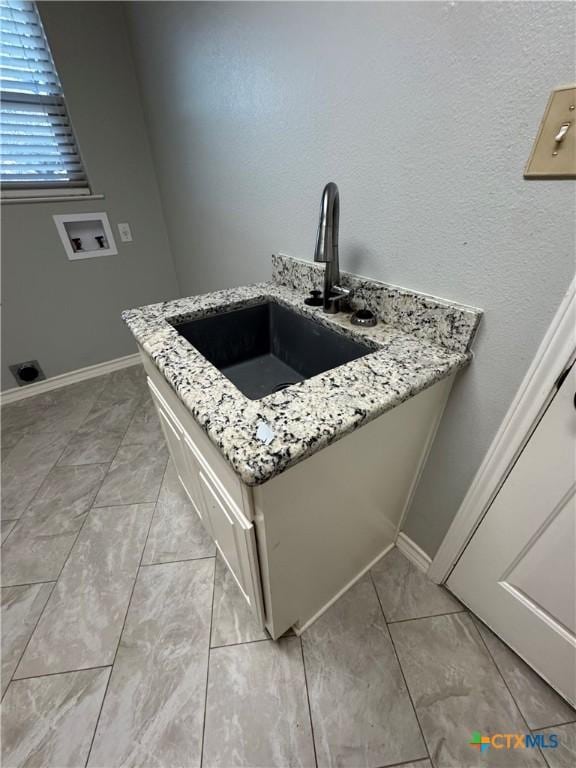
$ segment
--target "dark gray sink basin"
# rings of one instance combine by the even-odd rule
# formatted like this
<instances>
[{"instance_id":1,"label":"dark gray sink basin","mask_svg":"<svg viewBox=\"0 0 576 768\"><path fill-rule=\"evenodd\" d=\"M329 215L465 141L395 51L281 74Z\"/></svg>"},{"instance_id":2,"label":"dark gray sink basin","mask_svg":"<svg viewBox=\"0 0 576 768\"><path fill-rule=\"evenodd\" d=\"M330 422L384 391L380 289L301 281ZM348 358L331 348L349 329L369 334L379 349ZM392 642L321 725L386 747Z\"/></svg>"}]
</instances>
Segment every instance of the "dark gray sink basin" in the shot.
<instances>
[{"instance_id":1,"label":"dark gray sink basin","mask_svg":"<svg viewBox=\"0 0 576 768\"><path fill-rule=\"evenodd\" d=\"M257 400L291 385L371 353L373 349L363 343L355 341L273 301L267 301L250 307L224 312L208 317L173 324L176 330L245 394L250 399Z\"/></svg>"}]
</instances>

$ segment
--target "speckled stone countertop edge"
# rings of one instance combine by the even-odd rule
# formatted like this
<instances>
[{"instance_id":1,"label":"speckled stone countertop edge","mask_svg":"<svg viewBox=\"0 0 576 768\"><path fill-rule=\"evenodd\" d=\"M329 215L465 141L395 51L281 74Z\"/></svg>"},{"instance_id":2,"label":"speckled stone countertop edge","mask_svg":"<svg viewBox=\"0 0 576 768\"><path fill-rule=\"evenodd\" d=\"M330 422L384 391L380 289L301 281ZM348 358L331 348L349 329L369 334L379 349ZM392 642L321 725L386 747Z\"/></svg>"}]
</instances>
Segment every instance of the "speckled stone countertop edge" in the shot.
<instances>
[{"instance_id":1,"label":"speckled stone countertop edge","mask_svg":"<svg viewBox=\"0 0 576 768\"><path fill-rule=\"evenodd\" d=\"M276 283L261 283L162 303L125 311L122 316L137 340L195 419L245 484L252 486L263 483L465 366L472 355L467 351L456 352L383 323L371 329L357 329L345 315L325 316L320 309L306 307L302 293ZM247 398L181 336L167 320L175 321L257 303L271 298L355 338L360 338L375 348L373 353L256 401ZM256 436L256 428L263 420L276 434L270 445L263 445Z\"/></svg>"}]
</instances>

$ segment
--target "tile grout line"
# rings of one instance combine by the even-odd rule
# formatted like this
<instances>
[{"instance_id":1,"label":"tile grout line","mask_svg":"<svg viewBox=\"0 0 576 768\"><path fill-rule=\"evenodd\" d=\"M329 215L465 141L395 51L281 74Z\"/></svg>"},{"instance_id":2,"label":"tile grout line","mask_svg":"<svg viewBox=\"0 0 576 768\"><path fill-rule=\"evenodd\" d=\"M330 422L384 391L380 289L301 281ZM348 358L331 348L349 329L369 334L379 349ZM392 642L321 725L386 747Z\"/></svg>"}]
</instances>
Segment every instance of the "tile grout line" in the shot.
<instances>
[{"instance_id":1,"label":"tile grout line","mask_svg":"<svg viewBox=\"0 0 576 768\"><path fill-rule=\"evenodd\" d=\"M482 643L488 652L488 654L492 660L509 693L517 707L530 733L541 731L547 728L558 728L563 725L571 725L572 723L576 723L576 711L574 715L574 720L568 720L562 723L553 723L550 725L541 725L536 728L531 728L528 723L521 708L504 677L497 662L492 653L487 643L482 634L476 625L476 621L474 621L474 617L479 621L483 621L480 617L470 611L470 614L472 618L472 622L482 641ZM561 701L566 701L563 696L558 695L563 700ZM572 706L569 701L567 705ZM539 675L539 679L543 679ZM543 681L548 685L545 680ZM506 646L507 648L510 646ZM550 690L554 690L553 688Z\"/></svg>"},{"instance_id":2,"label":"tile grout line","mask_svg":"<svg viewBox=\"0 0 576 768\"><path fill-rule=\"evenodd\" d=\"M528 729L532 733L542 730L576 723L576 711L574 720L542 726L535 728L530 727L517 700L504 677L496 660L478 627L474 619L481 622L481 619L471 612L469 612L471 616L473 624L481 639L483 645L488 653L505 685L522 717ZM563 701L567 701L558 694ZM547 685L546 681L544 681ZM570 705L568 701L569 707Z\"/></svg>"},{"instance_id":3,"label":"tile grout line","mask_svg":"<svg viewBox=\"0 0 576 768\"><path fill-rule=\"evenodd\" d=\"M1 548L5 546L17 527L18 523L23 522L25 518L30 520L34 520L36 516L28 514L30 507L48 480L53 471L58 470L64 470L93 467L97 466L104 467L108 467L104 476L105 477L111 464L107 462L96 462L87 464L71 465L58 465L59 458L53 466L52 466L36 492L20 516L21 517L2 520L2 522L13 522L15 523L1 544ZM70 439L59 456L61 457L66 450L70 441L77 433L72 433ZM104 480L104 477L99 485L98 484L97 494ZM40 581L38 582L30 582L30 584L39 583L48 583ZM91 504L87 513L93 508L93 504ZM18 585L6 585L2 584L1 586L20 586ZM93 502L96 497L94 496ZM47 581L53 581L52 579Z\"/></svg>"},{"instance_id":4,"label":"tile grout line","mask_svg":"<svg viewBox=\"0 0 576 768\"><path fill-rule=\"evenodd\" d=\"M53 469L65 470L83 468L97 466L109 466L111 462L109 461L96 461L94 462L88 462L73 464L56 464ZM73 437L77 436L75 432L72 436Z\"/></svg>"},{"instance_id":5,"label":"tile grout line","mask_svg":"<svg viewBox=\"0 0 576 768\"><path fill-rule=\"evenodd\" d=\"M104 706L114 671L114 667L122 641L122 636L126 627L126 622L128 619L128 615L130 612L130 608L136 587L136 583L140 574L140 569L148 541L148 539L156 511L156 507L160 494L168 466L169 459L167 459L162 476L154 504L154 509L150 517L150 521L148 524L148 528L140 556L140 561L136 570L132 587L124 615L124 620L122 623L122 627L118 636L118 641L116 644L116 649L114 652L114 657L110 666L110 673L106 682L106 687L104 690L104 695L100 704L100 708L98 712L98 716L94 725L94 730L92 733L92 738L90 741L90 747L86 755L86 760L84 763L84 768L88 765L96 737L96 732L98 731L98 727ZM121 442L116 451L117 454L120 449ZM98 509L98 507L93 507L93 509ZM126 426L126 431L129 429Z\"/></svg>"},{"instance_id":6,"label":"tile grout line","mask_svg":"<svg viewBox=\"0 0 576 768\"><path fill-rule=\"evenodd\" d=\"M55 584L58 578L53 579L38 581L27 582L15 584L1 584L0 589L8 589L16 587L35 586L41 584L48 584L52 583Z\"/></svg>"},{"instance_id":7,"label":"tile grout line","mask_svg":"<svg viewBox=\"0 0 576 768\"><path fill-rule=\"evenodd\" d=\"M113 507L120 507L138 504L147 504L152 503L155 505L147 535L145 545L147 543L150 530L156 512L156 508L163 483L170 459L168 452L166 449L167 456L166 463L155 499L148 501L131 501L128 505L127 503L113 504L93 504L91 509L95 509ZM130 420L117 447L105 477L100 486L93 502L95 502L104 482L110 471L110 469L122 447L122 441L128 432L132 420ZM138 573L140 569L145 549L144 548L137 572ZM142 445L138 446L150 449L150 446Z\"/></svg>"},{"instance_id":8,"label":"tile grout line","mask_svg":"<svg viewBox=\"0 0 576 768\"><path fill-rule=\"evenodd\" d=\"M253 640L249 640L245 641L226 644L211 646L209 650L214 650L224 648L235 647L249 644L253 644L267 642L278 642L269 637Z\"/></svg>"},{"instance_id":9,"label":"tile grout line","mask_svg":"<svg viewBox=\"0 0 576 768\"><path fill-rule=\"evenodd\" d=\"M425 757L426 758L420 758L414 761L404 761L399 763L387 764L379 766L379 768L402 768L402 766L417 766L421 763L430 762L430 759Z\"/></svg>"},{"instance_id":10,"label":"tile grout line","mask_svg":"<svg viewBox=\"0 0 576 768\"><path fill-rule=\"evenodd\" d=\"M520 716L526 727L528 733L532 733L527 721L521 708L510 688L500 668L490 650L485 640L472 617L471 616L470 622L474 628L485 650L496 669L498 674L510 696ZM546 766L549 765L544 753L540 746L538 744L538 751L543 759Z\"/></svg>"},{"instance_id":11,"label":"tile grout line","mask_svg":"<svg viewBox=\"0 0 576 768\"><path fill-rule=\"evenodd\" d=\"M141 406L146 407L147 402L150 401L153 407L153 411L158 419L157 410L151 397L148 385L146 388L146 393L139 398L137 406L131 418L127 429L121 441L121 445L126 446L145 445L149 445L148 443L134 442L124 442L130 430L132 424L139 412ZM158 421L160 428L160 440L165 441L160 421Z\"/></svg>"},{"instance_id":12,"label":"tile grout line","mask_svg":"<svg viewBox=\"0 0 576 768\"><path fill-rule=\"evenodd\" d=\"M62 457L68 445L75 433L75 431L69 433L69 436L55 461L50 467L35 493L33 495L27 504L25 508L17 518L12 518L18 523L26 513L30 506L36 498L47 481L48 477L57 465L59 461ZM7 535L1 546L3 547L11 536L17 526L18 525L14 525ZM64 436L68 433L64 432L61 433L57 432L51 433L56 436L60 435Z\"/></svg>"},{"instance_id":13,"label":"tile grout line","mask_svg":"<svg viewBox=\"0 0 576 768\"><path fill-rule=\"evenodd\" d=\"M216 555L214 561L213 587L210 616L210 624L208 636L207 663L206 678L204 704L203 720L200 744L200 768L203 766L207 709L208 685L209 681L210 663L211 652L212 648L211 644L215 593L216 575Z\"/></svg>"},{"instance_id":14,"label":"tile grout line","mask_svg":"<svg viewBox=\"0 0 576 768\"><path fill-rule=\"evenodd\" d=\"M156 508L168 466L169 459L167 459L161 481L159 485L153 512L151 516L141 553L140 560L135 575L124 617L113 659L110 668L110 672L102 699L97 718L95 723L91 741L84 765L84 768L88 765L100 720L108 692L123 634L126 624L141 566L149 535L156 510ZM116 452L120 450L121 442ZM92 509L98 509L96 506Z\"/></svg>"},{"instance_id":15,"label":"tile grout line","mask_svg":"<svg viewBox=\"0 0 576 768\"><path fill-rule=\"evenodd\" d=\"M155 499L147 500L132 501L128 502L111 504L94 504L90 509L98 509L111 508L145 504L156 504L157 502ZM147 447L142 445L134 445L130 447Z\"/></svg>"},{"instance_id":16,"label":"tile grout line","mask_svg":"<svg viewBox=\"0 0 576 768\"><path fill-rule=\"evenodd\" d=\"M37 675L30 675L12 680L11 683L17 683L24 680L29 680L47 677L52 677L61 675L74 674L77 672L82 672L101 669L107 669L111 668L111 664L106 665L96 665L89 667L85 667L74 669L55 672L42 673Z\"/></svg>"},{"instance_id":17,"label":"tile grout line","mask_svg":"<svg viewBox=\"0 0 576 768\"><path fill-rule=\"evenodd\" d=\"M45 435L51 435L66 434L68 430L61 431L57 429L47 428L42 428L36 432L33 425L29 425L20 429L15 430L22 433L16 442L11 447L2 447L1 452L10 451L18 445L23 438L28 437L37 437ZM52 393L57 397L59 392L69 386L74 386L83 382L75 382L75 383L56 388L54 390L38 394L19 403L10 403L6 404L0 401L0 418L3 411L13 405L24 411L27 406L29 407L36 398ZM104 390L106 383L104 382L101 389L95 397L89 412L90 413ZM74 436L86 420L87 415L75 429L70 430L70 437ZM106 379L111 374L103 374L102 376L94 377L95 379L100 378ZM62 455L56 460L59 461Z\"/></svg>"},{"instance_id":18,"label":"tile grout line","mask_svg":"<svg viewBox=\"0 0 576 768\"><path fill-rule=\"evenodd\" d=\"M191 562L199 560L215 559L216 555L205 555L203 556L187 558L182 558L175 560L170 560L158 562L148 563L143 563L138 567L145 568L184 562Z\"/></svg>"},{"instance_id":19,"label":"tile grout line","mask_svg":"<svg viewBox=\"0 0 576 768\"><path fill-rule=\"evenodd\" d=\"M392 647L407 693L410 703L412 707L419 730L426 752L428 758L431 764L434 768L435 764L432 758L414 702L411 692L409 688L399 656L391 634L381 600L372 575L371 571L369 571L370 579L377 598Z\"/></svg>"},{"instance_id":20,"label":"tile grout line","mask_svg":"<svg viewBox=\"0 0 576 768\"><path fill-rule=\"evenodd\" d=\"M62 573L67 563L81 533L84 528L94 506L90 506L80 527L55 581L41 582L39 583L53 583L52 589L26 642L23 650L19 657L3 696L2 701L15 679L14 676L17 672L18 668L44 614ZM108 470L104 475L95 492L93 499L94 501L107 475ZM67 672L76 670L63 670ZM64 448L63 452L68 444L69 440ZM48 474L50 473L56 464L55 464Z\"/></svg>"},{"instance_id":21,"label":"tile grout line","mask_svg":"<svg viewBox=\"0 0 576 768\"><path fill-rule=\"evenodd\" d=\"M52 595L57 582L43 582L46 583L52 583L53 585L38 618L33 627L21 653L18 658L17 662L15 665L9 681L3 694L2 693L1 701L3 701L11 686L15 681L14 676L20 664L29 644L31 639L34 634L43 615L49 600Z\"/></svg>"},{"instance_id":22,"label":"tile grout line","mask_svg":"<svg viewBox=\"0 0 576 768\"><path fill-rule=\"evenodd\" d=\"M64 435L70 434L57 458L49 470L39 487L26 506L24 511L16 520L18 523L24 515L44 485L49 475L55 468L59 466L59 462L63 456L68 446L72 439L82 427L98 401L100 398L106 386L106 381L104 381L102 387L96 396L87 414L75 430L71 430L68 434L66 430L62 432L48 430L44 433L41 432L35 435L32 427L30 427L30 431L26 430L18 442L10 451L12 451L23 438L28 437L40 436L43 434ZM2 543L3 547L6 542L17 526L15 525L11 529L6 538ZM108 378L110 374L106 374L104 378ZM76 538L71 546L73 547L76 541ZM100 490L101 484L100 484L97 492ZM22 657L19 658L18 665L20 662ZM99 463L105 465L106 462ZM35 632L36 624L33 631ZM0 417L1 415L1 407L0 409ZM12 683L12 677L10 681Z\"/></svg>"},{"instance_id":23,"label":"tile grout line","mask_svg":"<svg viewBox=\"0 0 576 768\"><path fill-rule=\"evenodd\" d=\"M149 388L150 387L146 386L146 393L137 398L137 401L135 409L129 420L129 422L126 431L125 431L121 440L120 445L134 445L139 443L124 443L125 438L129 432L131 425L139 411L141 405L145 403L148 398L150 398L150 393Z\"/></svg>"},{"instance_id":24,"label":"tile grout line","mask_svg":"<svg viewBox=\"0 0 576 768\"><path fill-rule=\"evenodd\" d=\"M315 764L316 768L318 768L318 763L314 729L311 708L310 698L307 677L305 658L302 637L301 635L298 639L300 643L300 647L303 667L305 687L308 710L311 732Z\"/></svg>"},{"instance_id":25,"label":"tile grout line","mask_svg":"<svg viewBox=\"0 0 576 768\"><path fill-rule=\"evenodd\" d=\"M536 728L530 728L531 733L536 733L542 730L547 730L553 728L558 728L563 726L576 724L576 719L559 723L555 723L550 725L544 726L540 726Z\"/></svg>"},{"instance_id":26,"label":"tile grout line","mask_svg":"<svg viewBox=\"0 0 576 768\"><path fill-rule=\"evenodd\" d=\"M129 423L123 431L118 445L110 462L93 462L101 464L108 464L108 471L115 458L129 429L132 419L136 412L138 404L144 395L140 397L127 397L112 401L108 406L111 407L119 402L132 399L137 400L134 412L130 418ZM110 382L106 381L99 392L86 416L77 429L72 433L71 440L83 428L94 410L101 404L102 397L109 383ZM107 380L111 377L112 372L105 375ZM56 467L61 459L63 454L59 456ZM63 466L83 466L81 465L60 465ZM68 447L68 442L64 450ZM147 503L145 502L136 502L139 503Z\"/></svg>"},{"instance_id":27,"label":"tile grout line","mask_svg":"<svg viewBox=\"0 0 576 768\"><path fill-rule=\"evenodd\" d=\"M44 582L54 584L27 640L15 666L7 686L2 697L2 701L14 681L14 677L27 649L44 614L62 573L67 563L79 537L94 507L92 503L87 512L67 555L55 581ZM72 438L80 428L88 416L88 414L79 427L71 433L56 461L49 471L46 478L57 465ZM93 497L92 502L94 502L104 482L113 460L108 464L108 469L104 474L102 480L98 486ZM106 384L103 385L89 412L91 412L96 402L101 396L105 388ZM30 505L44 484L46 477L26 508ZM76 671L74 670L64 670L63 672Z\"/></svg>"},{"instance_id":28,"label":"tile grout line","mask_svg":"<svg viewBox=\"0 0 576 768\"><path fill-rule=\"evenodd\" d=\"M428 615L424 616L420 616L409 618L400 619L392 620L385 620L388 625L422 620L431 619L442 616L447 616L456 615L464 613L469 613L468 609L464 608L461 610L459 610L442 613Z\"/></svg>"}]
</instances>

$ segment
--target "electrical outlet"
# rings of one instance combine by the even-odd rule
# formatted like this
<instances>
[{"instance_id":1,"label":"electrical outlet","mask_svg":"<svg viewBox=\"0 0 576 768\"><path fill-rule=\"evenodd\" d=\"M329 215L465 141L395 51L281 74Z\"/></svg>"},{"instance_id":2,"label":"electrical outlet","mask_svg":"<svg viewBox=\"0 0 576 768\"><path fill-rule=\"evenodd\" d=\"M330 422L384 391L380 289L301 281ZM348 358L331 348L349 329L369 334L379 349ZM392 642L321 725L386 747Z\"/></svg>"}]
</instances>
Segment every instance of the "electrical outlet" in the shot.
<instances>
[{"instance_id":1,"label":"electrical outlet","mask_svg":"<svg viewBox=\"0 0 576 768\"><path fill-rule=\"evenodd\" d=\"M132 242L133 239L129 223L119 223L118 226L119 235L122 242Z\"/></svg>"}]
</instances>

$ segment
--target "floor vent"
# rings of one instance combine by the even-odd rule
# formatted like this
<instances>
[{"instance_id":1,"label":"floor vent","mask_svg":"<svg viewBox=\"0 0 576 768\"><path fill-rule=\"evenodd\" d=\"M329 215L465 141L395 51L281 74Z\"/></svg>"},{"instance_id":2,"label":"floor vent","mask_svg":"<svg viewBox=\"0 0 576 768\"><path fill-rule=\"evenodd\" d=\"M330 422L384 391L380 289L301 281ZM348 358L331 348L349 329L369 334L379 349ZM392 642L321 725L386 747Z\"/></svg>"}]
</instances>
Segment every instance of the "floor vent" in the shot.
<instances>
[{"instance_id":1,"label":"floor vent","mask_svg":"<svg viewBox=\"0 0 576 768\"><path fill-rule=\"evenodd\" d=\"M32 360L8 366L9 368L19 386L23 386L40 381L45 379L46 377L40 365L37 360Z\"/></svg>"}]
</instances>

